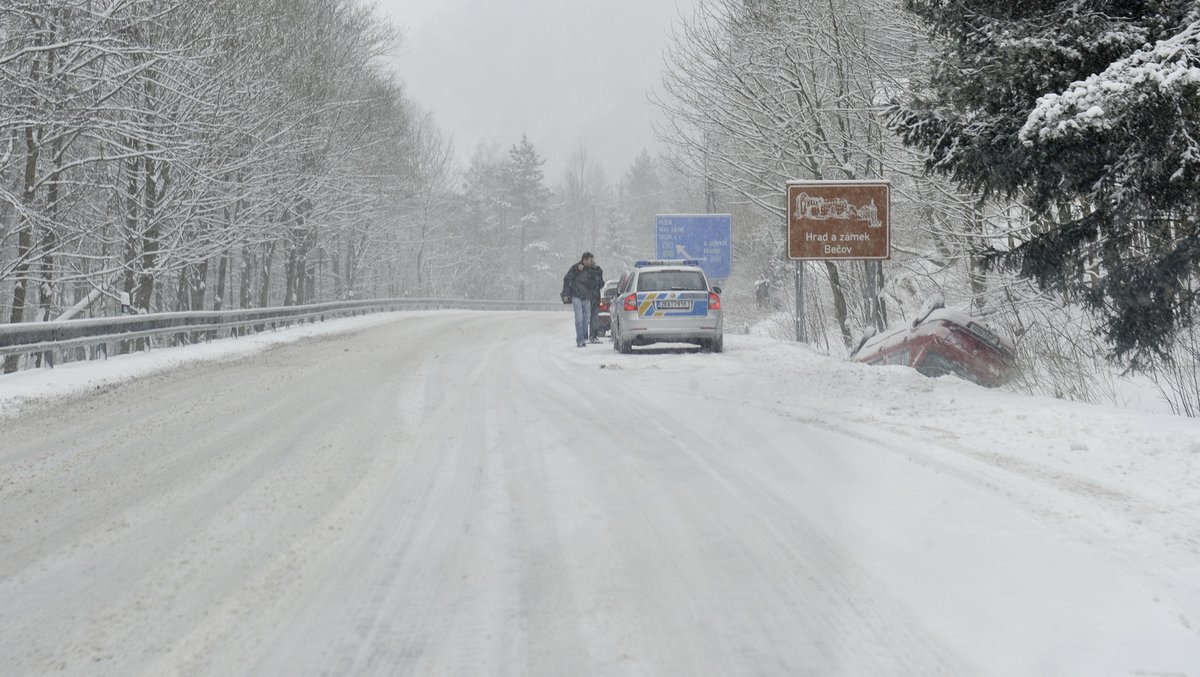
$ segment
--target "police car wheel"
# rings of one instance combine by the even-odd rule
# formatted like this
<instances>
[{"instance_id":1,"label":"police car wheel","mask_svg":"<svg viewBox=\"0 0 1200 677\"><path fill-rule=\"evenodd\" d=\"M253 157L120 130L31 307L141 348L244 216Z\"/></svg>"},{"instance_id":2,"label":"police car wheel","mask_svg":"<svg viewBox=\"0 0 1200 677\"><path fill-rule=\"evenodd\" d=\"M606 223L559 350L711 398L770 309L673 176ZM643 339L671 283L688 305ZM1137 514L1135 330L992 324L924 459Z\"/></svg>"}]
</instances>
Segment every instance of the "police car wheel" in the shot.
<instances>
[{"instance_id":1,"label":"police car wheel","mask_svg":"<svg viewBox=\"0 0 1200 677\"><path fill-rule=\"evenodd\" d=\"M710 351L714 353L719 353L723 352L723 336L709 342Z\"/></svg>"}]
</instances>

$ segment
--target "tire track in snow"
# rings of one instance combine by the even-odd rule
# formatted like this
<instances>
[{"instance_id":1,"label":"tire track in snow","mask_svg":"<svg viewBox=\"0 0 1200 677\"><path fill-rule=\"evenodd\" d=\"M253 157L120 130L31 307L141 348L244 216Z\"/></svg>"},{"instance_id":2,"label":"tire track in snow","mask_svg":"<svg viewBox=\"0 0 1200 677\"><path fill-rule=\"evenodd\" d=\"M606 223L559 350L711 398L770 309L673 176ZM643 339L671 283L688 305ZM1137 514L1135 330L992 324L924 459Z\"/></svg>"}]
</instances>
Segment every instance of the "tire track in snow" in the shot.
<instances>
[{"instance_id":1,"label":"tire track in snow","mask_svg":"<svg viewBox=\"0 0 1200 677\"><path fill-rule=\"evenodd\" d=\"M125 675L169 652L172 644L222 608L223 598L248 593L272 601L272 590L250 591L242 583L314 553L292 551L287 544L305 539L305 531L355 488L375 449L339 448L338 437L353 440L370 421L355 419L356 409L375 414L380 399L393 406L386 387L361 390L355 400L331 401L313 380L335 389L376 375L364 369L327 372L304 358L342 345L315 341L297 349L273 351L260 358L120 387L116 391L155 392L165 389L167 406L179 400L172 395L208 378L232 380L257 372L269 376L239 391L224 391L223 397L239 402L242 419L231 419L243 428L258 431L233 451L224 446L229 439L209 434L207 418L186 411L144 434L72 452L76 464L47 464L48 482L60 476L99 477L100 505L60 497L64 524L73 515L83 528L61 530L44 550L54 555L55 577L87 594L71 596L69 587L47 598L48 586L59 587L31 561L0 583L1 613L21 618L24 629L19 637L7 632L0 642L17 641L22 648L4 652L35 672L52 667L89 674L108 669ZM122 470L121 460L136 470L147 451L159 449L169 458L148 475ZM279 392L286 405L257 410L264 389L279 385L280 379L291 387ZM131 528L112 534L89 526L128 522ZM354 340L370 347L372 332ZM284 379L273 378L284 365L291 370ZM436 322L421 332L436 335ZM28 551L29 543L7 545Z\"/></svg>"},{"instance_id":2,"label":"tire track in snow","mask_svg":"<svg viewBox=\"0 0 1200 677\"><path fill-rule=\"evenodd\" d=\"M601 421L637 421L635 429L613 424L594 431L593 437L618 437L615 456L597 460L593 473L620 473L625 477L656 477L680 519L665 531L677 540L669 552L696 550L706 546L735 561L720 568L693 565L688 586L696 591L724 587L727 600L702 600L711 618L714 606L726 606L724 627L705 629L711 644L699 650L704 657L701 673L728 674L748 657L761 664L790 659L779 665L788 673L810 671L819 674L980 674L978 665L967 671L954 653L920 631L920 625L870 574L809 522L794 504L753 477L753 467L746 465L746 429L733 418L722 421L701 421L680 412L679 404L648 399L632 389L570 388L577 380L568 376L579 367L560 362L554 365L564 377L551 380L557 392L544 398L547 404L578 401L585 395L604 398L595 408L604 412ZM574 418L581 427L587 424L586 415L559 404L558 415ZM714 579L725 567L740 573ZM762 648L760 637L769 637L775 644ZM688 490L667 492L673 482ZM651 521L661 520L661 512L646 517ZM713 654L712 645L722 646L721 654ZM754 595L754 605L742 598Z\"/></svg>"}]
</instances>

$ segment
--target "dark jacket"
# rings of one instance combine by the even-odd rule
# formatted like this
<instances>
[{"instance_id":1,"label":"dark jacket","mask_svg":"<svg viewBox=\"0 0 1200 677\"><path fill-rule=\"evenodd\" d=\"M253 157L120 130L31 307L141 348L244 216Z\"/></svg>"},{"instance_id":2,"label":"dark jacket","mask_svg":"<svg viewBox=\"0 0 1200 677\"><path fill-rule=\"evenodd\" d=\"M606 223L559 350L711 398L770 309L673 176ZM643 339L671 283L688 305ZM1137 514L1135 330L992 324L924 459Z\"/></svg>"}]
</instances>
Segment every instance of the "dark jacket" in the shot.
<instances>
[{"instance_id":1,"label":"dark jacket","mask_svg":"<svg viewBox=\"0 0 1200 677\"><path fill-rule=\"evenodd\" d=\"M581 263L575 262L570 268L564 277L561 295L569 297L576 297L584 299L598 299L604 284L603 272L601 268L595 265L579 269Z\"/></svg>"}]
</instances>

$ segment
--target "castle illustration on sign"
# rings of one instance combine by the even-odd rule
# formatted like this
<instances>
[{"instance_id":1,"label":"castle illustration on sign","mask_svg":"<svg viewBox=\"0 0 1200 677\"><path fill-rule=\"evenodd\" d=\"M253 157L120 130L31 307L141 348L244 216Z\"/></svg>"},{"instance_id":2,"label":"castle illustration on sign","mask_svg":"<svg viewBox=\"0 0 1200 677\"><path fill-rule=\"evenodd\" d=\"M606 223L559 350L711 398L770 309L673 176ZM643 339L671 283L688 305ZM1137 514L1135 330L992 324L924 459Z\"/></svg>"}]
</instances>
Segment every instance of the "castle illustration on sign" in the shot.
<instances>
[{"instance_id":1,"label":"castle illustration on sign","mask_svg":"<svg viewBox=\"0 0 1200 677\"><path fill-rule=\"evenodd\" d=\"M871 228L878 228L882 227L877 206L872 198L868 205L856 206L843 198L827 199L802 192L796 196L795 217L799 220L813 220L817 221L836 220L843 220L864 222Z\"/></svg>"}]
</instances>

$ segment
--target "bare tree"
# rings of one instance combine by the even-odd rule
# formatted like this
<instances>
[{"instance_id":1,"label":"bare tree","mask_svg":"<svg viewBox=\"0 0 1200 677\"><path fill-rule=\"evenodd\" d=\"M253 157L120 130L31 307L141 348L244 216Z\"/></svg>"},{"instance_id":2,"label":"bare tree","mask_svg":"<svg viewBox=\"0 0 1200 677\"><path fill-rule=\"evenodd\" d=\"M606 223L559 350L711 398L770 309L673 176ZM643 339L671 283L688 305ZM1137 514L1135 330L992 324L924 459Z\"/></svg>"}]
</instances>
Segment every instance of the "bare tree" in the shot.
<instances>
[{"instance_id":1,"label":"bare tree","mask_svg":"<svg viewBox=\"0 0 1200 677\"><path fill-rule=\"evenodd\" d=\"M445 199L449 177L445 163L429 162L432 147L413 135L415 108L391 74L387 60L396 32L366 6L352 0L216 0L204 4L173 0L17 0L0 6L0 295L5 321L22 322L54 315L56 309L126 292L139 312L204 307L209 288L215 288L212 306L309 302L321 294L324 276L342 296L400 287L409 270L401 255L400 185L424 185L426 198ZM430 120L423 121L428 139L438 135ZM5 370L16 369L17 359L6 359Z\"/></svg>"}]
</instances>

